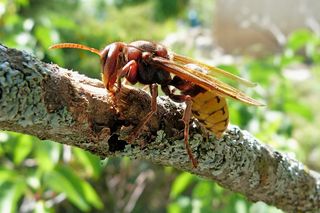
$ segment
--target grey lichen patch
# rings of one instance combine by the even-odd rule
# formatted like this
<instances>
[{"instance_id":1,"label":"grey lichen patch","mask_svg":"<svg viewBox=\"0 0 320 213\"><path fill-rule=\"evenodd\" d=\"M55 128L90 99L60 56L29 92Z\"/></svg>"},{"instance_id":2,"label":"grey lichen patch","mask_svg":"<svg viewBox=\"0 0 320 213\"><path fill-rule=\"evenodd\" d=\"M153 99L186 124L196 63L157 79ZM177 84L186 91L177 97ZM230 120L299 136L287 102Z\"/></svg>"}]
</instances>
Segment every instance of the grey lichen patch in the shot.
<instances>
[{"instance_id":1,"label":"grey lichen patch","mask_svg":"<svg viewBox=\"0 0 320 213\"><path fill-rule=\"evenodd\" d=\"M1 44L0 45L0 50L2 51L6 51L8 49L6 47Z\"/></svg>"},{"instance_id":2,"label":"grey lichen patch","mask_svg":"<svg viewBox=\"0 0 320 213\"><path fill-rule=\"evenodd\" d=\"M198 148L201 142L202 143L204 141L203 136L200 134L194 134L191 139L190 144L191 148L194 149Z\"/></svg>"},{"instance_id":3,"label":"grey lichen patch","mask_svg":"<svg viewBox=\"0 0 320 213\"><path fill-rule=\"evenodd\" d=\"M288 184L288 180L292 181L292 183L302 183L303 179L306 178L306 175L301 175L306 171L303 165L297 161L292 159L288 156L286 155L282 155L279 159L279 161L276 173L277 177L277 188L279 193L290 190L287 186ZM291 193L295 193L295 188L291 188ZM307 185L305 185L306 189L310 187Z\"/></svg>"},{"instance_id":4,"label":"grey lichen patch","mask_svg":"<svg viewBox=\"0 0 320 213\"><path fill-rule=\"evenodd\" d=\"M0 62L0 87L1 91L0 114L0 121L7 121L14 122L23 127L39 124L47 124L52 126L56 126L67 123L72 125L73 121L72 117L65 107L53 113L48 113L45 105L42 100L43 94L42 84L44 79L49 75L49 70L46 66L36 59L30 56L26 53L22 52L23 55L16 53L12 50L8 49L7 53L11 51L10 57L2 51L0 54L1 61Z\"/></svg>"},{"instance_id":5,"label":"grey lichen patch","mask_svg":"<svg viewBox=\"0 0 320 213\"><path fill-rule=\"evenodd\" d=\"M208 154L204 155L201 155L199 162L200 168L204 171L210 171L213 176L218 176L224 173L227 165L226 162L226 158L224 152L226 152L228 148L227 149L223 143L224 142L215 143L210 140L207 145L203 145L203 152Z\"/></svg>"},{"instance_id":6,"label":"grey lichen patch","mask_svg":"<svg viewBox=\"0 0 320 213\"><path fill-rule=\"evenodd\" d=\"M256 147L257 142L248 139L251 138L241 133L237 127L230 126L225 136L218 140L212 136L209 137L209 141L201 144L201 149L202 151L199 160L199 167L201 168L201 172L206 173L211 172L208 175L212 176L218 179L221 179L224 183L236 185L244 182L248 183L246 187L254 188L258 186L260 182L260 178L259 174L255 169L255 163L260 156L255 154L254 150L262 148ZM245 182L242 178L246 178Z\"/></svg>"},{"instance_id":7,"label":"grey lichen patch","mask_svg":"<svg viewBox=\"0 0 320 213\"><path fill-rule=\"evenodd\" d=\"M255 171L254 171L249 179L248 178L249 187L253 189L254 188L258 187L260 183L260 177L261 179L259 172Z\"/></svg>"},{"instance_id":8,"label":"grey lichen patch","mask_svg":"<svg viewBox=\"0 0 320 213\"><path fill-rule=\"evenodd\" d=\"M135 159L140 158L141 158L142 152L140 147L138 146L140 145L134 144L128 144L127 146L126 144L124 151L125 155L122 156L128 156Z\"/></svg>"},{"instance_id":9,"label":"grey lichen patch","mask_svg":"<svg viewBox=\"0 0 320 213\"><path fill-rule=\"evenodd\" d=\"M150 160L154 162L160 162L165 165L170 165L174 166L181 165L187 165L186 167L192 168L190 159L189 158L185 147L183 138L176 140L172 141L172 139L168 139L166 135L163 130L157 131L157 136L155 140L147 147L148 151L144 153L144 158ZM194 157L198 158L197 150L202 139L202 135L197 134L190 138L189 143L194 156Z\"/></svg>"},{"instance_id":10,"label":"grey lichen patch","mask_svg":"<svg viewBox=\"0 0 320 213\"><path fill-rule=\"evenodd\" d=\"M155 140L155 143L161 143L162 141L166 142L168 142L164 140L166 140L166 135L164 131L163 130L159 130L158 132L157 130L157 136Z\"/></svg>"},{"instance_id":11,"label":"grey lichen patch","mask_svg":"<svg viewBox=\"0 0 320 213\"><path fill-rule=\"evenodd\" d=\"M298 211L307 212L314 212L314 206L318 206L319 211L320 209L320 202L319 191L317 191L317 184L311 179L310 174L306 168L302 164L286 155L278 156L279 162L278 167L276 171L276 182L273 187L276 189L273 193L276 197L281 198L285 197L290 193L290 197L285 200L283 200L282 205L301 206L305 205L302 209L297 208L294 210ZM306 203L302 205L302 203ZM309 205L305 204L309 203Z\"/></svg>"},{"instance_id":12,"label":"grey lichen patch","mask_svg":"<svg viewBox=\"0 0 320 213\"><path fill-rule=\"evenodd\" d=\"M183 140L170 141L163 130L159 130L155 139L151 142L144 146L142 146L139 144L129 144L125 146L123 153L118 153L121 155L128 156L135 159L144 159L149 160L156 163L160 163L164 165L179 165L184 163L189 165L190 163L187 153L185 149Z\"/></svg>"},{"instance_id":13,"label":"grey lichen patch","mask_svg":"<svg viewBox=\"0 0 320 213\"><path fill-rule=\"evenodd\" d=\"M68 107L64 107L58 110L53 113L48 113L46 119L51 126L59 126L63 124L65 125L67 122L68 126L71 126L75 122L73 117L71 115L67 108Z\"/></svg>"}]
</instances>

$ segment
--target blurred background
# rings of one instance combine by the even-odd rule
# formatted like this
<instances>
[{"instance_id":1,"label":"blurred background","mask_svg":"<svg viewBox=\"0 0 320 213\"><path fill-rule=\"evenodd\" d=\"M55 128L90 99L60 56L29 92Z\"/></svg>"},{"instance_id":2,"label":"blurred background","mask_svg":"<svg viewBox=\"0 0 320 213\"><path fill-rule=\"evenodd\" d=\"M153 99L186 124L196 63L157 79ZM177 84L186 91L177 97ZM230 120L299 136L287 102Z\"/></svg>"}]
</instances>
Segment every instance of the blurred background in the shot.
<instances>
[{"instance_id":1,"label":"blurred background","mask_svg":"<svg viewBox=\"0 0 320 213\"><path fill-rule=\"evenodd\" d=\"M44 61L56 63L63 67L75 70L94 78L99 78L100 74L99 60L96 55L76 50L47 50L50 45L60 42L74 42L88 45L100 49L114 41L152 40L167 45L171 50L217 66L258 83L258 88L249 90L239 87L248 94L266 103L266 107L254 108L229 100L231 123L249 131L264 143L301 161L311 169L320 171L320 114L318 110L320 106L320 13L320 2L316 0L244 0L240 1L232 0L77 0L0 0L0 43L10 47L29 51ZM0 212L195 212L282 212L261 202L251 203L239 194L227 190L212 182L171 168L154 165L149 162L119 158L101 160L87 152L48 141L42 141L31 136L10 132L0 132Z\"/></svg>"}]
</instances>

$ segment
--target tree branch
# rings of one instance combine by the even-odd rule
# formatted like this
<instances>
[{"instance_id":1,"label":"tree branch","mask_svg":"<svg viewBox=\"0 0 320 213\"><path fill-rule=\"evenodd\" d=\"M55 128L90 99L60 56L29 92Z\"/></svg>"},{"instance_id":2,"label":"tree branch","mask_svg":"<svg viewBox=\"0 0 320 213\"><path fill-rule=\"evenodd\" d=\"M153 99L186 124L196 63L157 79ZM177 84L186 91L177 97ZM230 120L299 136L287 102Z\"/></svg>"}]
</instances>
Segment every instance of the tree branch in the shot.
<instances>
[{"instance_id":1,"label":"tree branch","mask_svg":"<svg viewBox=\"0 0 320 213\"><path fill-rule=\"evenodd\" d=\"M189 161L183 142L183 124L181 120L183 107L174 103L165 97L158 97L158 111L136 141L132 144L128 144L126 140L131 130L150 109L150 96L143 91L125 86L114 98L108 95L101 82L51 64L44 63L26 53L0 45L0 129L30 134L42 139L52 140L61 143L79 147L103 158L115 156L128 156L132 158L145 159L161 165L167 165L216 181L224 187L243 194L251 201L263 201L289 212L315 212L320 210L320 175L307 169L304 165L262 144L248 133L235 126L229 127L223 138L218 140L214 136L206 134L196 120L192 121L190 132L190 144L194 154L199 163L198 168L193 169Z\"/></svg>"}]
</instances>

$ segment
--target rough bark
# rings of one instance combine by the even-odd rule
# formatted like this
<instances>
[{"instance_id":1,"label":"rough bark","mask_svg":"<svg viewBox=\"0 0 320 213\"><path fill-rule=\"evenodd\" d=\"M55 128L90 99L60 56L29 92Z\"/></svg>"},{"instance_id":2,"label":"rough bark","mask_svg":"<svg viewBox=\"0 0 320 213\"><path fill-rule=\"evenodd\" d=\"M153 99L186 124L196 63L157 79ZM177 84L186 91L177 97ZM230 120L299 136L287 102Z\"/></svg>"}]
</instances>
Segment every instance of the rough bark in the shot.
<instances>
[{"instance_id":1,"label":"rough bark","mask_svg":"<svg viewBox=\"0 0 320 213\"><path fill-rule=\"evenodd\" d=\"M12 49L0 45L0 129L14 131L33 135L41 139L49 139L60 143L79 147L101 157L126 156L133 158L149 160L158 164L171 166L217 182L226 188L244 194L250 201L262 201L289 212L320 212L320 174L311 171L301 163L286 156L261 143L247 132L241 130L235 126L231 126L221 139L217 139L212 135L207 135L195 119L190 130L190 143L193 153L198 160L199 164L197 168L192 168L183 143L183 124L181 120L183 110L182 106L174 103L165 97L158 97L158 111L149 124L134 143L129 144L125 141L132 129L150 109L150 96L143 91L129 87L125 87L114 97L108 95L101 82L51 64L44 63L25 52Z\"/></svg>"}]
</instances>

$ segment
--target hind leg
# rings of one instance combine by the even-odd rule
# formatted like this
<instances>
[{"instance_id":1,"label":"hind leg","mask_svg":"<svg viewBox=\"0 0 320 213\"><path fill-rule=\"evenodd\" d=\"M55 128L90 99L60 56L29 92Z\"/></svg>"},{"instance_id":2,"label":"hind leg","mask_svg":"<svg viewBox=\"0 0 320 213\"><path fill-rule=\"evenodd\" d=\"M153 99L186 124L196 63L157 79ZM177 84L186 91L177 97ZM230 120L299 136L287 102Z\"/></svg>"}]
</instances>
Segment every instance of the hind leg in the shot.
<instances>
[{"instance_id":1,"label":"hind leg","mask_svg":"<svg viewBox=\"0 0 320 213\"><path fill-rule=\"evenodd\" d=\"M198 164L197 160L194 157L191 150L189 143L189 125L192 114L192 100L191 96L187 95L181 95L173 94L173 93L168 86L163 86L161 87L165 94L169 96L170 98L176 102L184 102L186 103L186 107L183 115L182 120L184 123L184 142L186 150L190 160L191 161L194 168L196 168Z\"/></svg>"}]
</instances>

